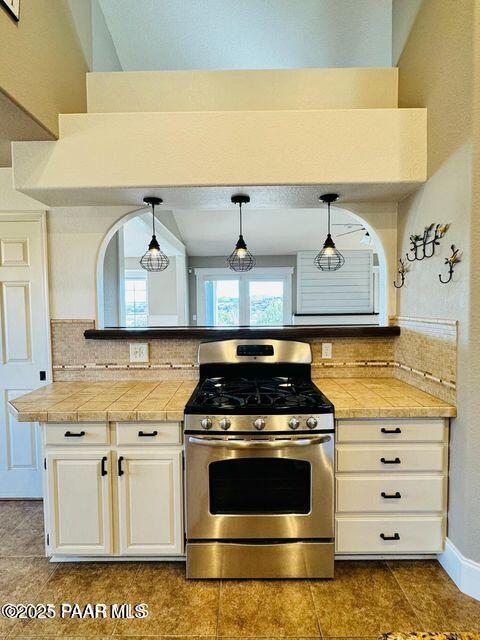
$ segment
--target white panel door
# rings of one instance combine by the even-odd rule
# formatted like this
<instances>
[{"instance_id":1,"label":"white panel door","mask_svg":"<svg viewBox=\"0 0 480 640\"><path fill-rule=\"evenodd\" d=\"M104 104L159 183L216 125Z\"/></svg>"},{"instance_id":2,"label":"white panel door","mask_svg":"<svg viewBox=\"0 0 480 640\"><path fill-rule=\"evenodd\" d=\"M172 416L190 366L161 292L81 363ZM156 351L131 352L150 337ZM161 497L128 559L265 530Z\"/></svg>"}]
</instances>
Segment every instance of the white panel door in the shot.
<instances>
[{"instance_id":1,"label":"white panel door","mask_svg":"<svg viewBox=\"0 0 480 640\"><path fill-rule=\"evenodd\" d=\"M75 450L47 452L48 519L48 531L50 538L50 550L52 554L77 555L104 555L112 553L111 512L110 452L106 450L90 450L86 452L84 448L79 447Z\"/></svg>"},{"instance_id":2,"label":"white panel door","mask_svg":"<svg viewBox=\"0 0 480 640\"><path fill-rule=\"evenodd\" d=\"M182 473L182 452L180 447L170 447L148 451L118 450L118 457L119 535L120 553L127 555L177 555L183 553Z\"/></svg>"},{"instance_id":3,"label":"white panel door","mask_svg":"<svg viewBox=\"0 0 480 640\"><path fill-rule=\"evenodd\" d=\"M0 498L15 497L42 497L42 484L39 436L38 423L18 423L8 412L8 401L49 382L51 378L45 244L45 214L0 213L0 439ZM40 375L41 371L45 372L44 381Z\"/></svg>"}]
</instances>

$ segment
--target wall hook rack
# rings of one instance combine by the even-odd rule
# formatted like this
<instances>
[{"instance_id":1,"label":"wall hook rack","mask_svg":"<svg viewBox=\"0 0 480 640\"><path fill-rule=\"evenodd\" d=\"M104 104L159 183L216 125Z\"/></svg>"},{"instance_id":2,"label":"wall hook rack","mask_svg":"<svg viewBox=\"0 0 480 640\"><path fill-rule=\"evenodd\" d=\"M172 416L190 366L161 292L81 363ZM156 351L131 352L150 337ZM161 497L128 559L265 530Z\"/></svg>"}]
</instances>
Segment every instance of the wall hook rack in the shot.
<instances>
[{"instance_id":1,"label":"wall hook rack","mask_svg":"<svg viewBox=\"0 0 480 640\"><path fill-rule=\"evenodd\" d=\"M397 284L394 280L393 284L395 288L399 289L403 287L405 282L405 275L408 271L408 267L401 257L399 260L399 266L397 272L400 276L401 282L400 280L400 284Z\"/></svg>"},{"instance_id":2,"label":"wall hook rack","mask_svg":"<svg viewBox=\"0 0 480 640\"><path fill-rule=\"evenodd\" d=\"M411 235L410 238L411 247L405 256L409 262L420 261L426 258L431 258L435 253L435 249L440 243L440 239L443 238L449 227L449 224L442 225L433 223L427 226L426 226L422 235ZM408 254L413 254L412 257Z\"/></svg>"},{"instance_id":3,"label":"wall hook rack","mask_svg":"<svg viewBox=\"0 0 480 640\"><path fill-rule=\"evenodd\" d=\"M461 254L459 253L459 249L455 249L455 245L451 245L451 249L452 253L450 257L445 258L445 263L449 268L449 273L447 279L443 279L441 274L439 274L439 279L442 284L448 284L452 279L455 267L455 265L461 262Z\"/></svg>"}]
</instances>

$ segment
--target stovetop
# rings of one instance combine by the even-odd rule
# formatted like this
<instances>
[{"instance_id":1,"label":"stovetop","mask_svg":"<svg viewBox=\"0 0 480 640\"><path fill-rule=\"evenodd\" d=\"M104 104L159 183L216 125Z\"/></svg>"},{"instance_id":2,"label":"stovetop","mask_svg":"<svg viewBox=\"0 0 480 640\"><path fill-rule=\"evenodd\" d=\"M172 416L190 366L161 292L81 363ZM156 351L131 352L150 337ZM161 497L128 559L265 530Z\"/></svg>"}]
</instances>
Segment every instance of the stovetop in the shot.
<instances>
[{"instance_id":1,"label":"stovetop","mask_svg":"<svg viewBox=\"0 0 480 640\"><path fill-rule=\"evenodd\" d=\"M307 378L285 377L252 378L238 377L207 377L199 382L186 406L185 414L220 414L237 415L333 413L333 406L320 390Z\"/></svg>"}]
</instances>

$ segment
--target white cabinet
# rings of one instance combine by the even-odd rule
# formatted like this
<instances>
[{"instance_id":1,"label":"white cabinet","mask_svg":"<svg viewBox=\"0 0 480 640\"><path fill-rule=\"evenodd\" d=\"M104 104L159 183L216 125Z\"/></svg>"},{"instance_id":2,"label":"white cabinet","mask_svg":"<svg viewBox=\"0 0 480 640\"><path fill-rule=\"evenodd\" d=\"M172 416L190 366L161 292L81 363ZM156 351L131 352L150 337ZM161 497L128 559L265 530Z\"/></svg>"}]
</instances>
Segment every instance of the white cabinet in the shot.
<instances>
[{"instance_id":1,"label":"white cabinet","mask_svg":"<svg viewBox=\"0 0 480 640\"><path fill-rule=\"evenodd\" d=\"M336 464L336 550L338 554L369 555L432 554L442 551L446 527L448 460L448 420L426 418L390 419L340 420L337 424Z\"/></svg>"},{"instance_id":2,"label":"white cabinet","mask_svg":"<svg viewBox=\"0 0 480 640\"><path fill-rule=\"evenodd\" d=\"M111 515L111 476L110 453L108 449L100 450L88 450L78 447L74 450L48 451L46 457L48 496L47 519L49 523L50 551L55 554L72 555L107 555L112 552Z\"/></svg>"},{"instance_id":3,"label":"white cabinet","mask_svg":"<svg viewBox=\"0 0 480 640\"><path fill-rule=\"evenodd\" d=\"M443 476L392 474L382 476L368 475L355 475L349 476L338 474L336 479L337 499L337 513L347 512L370 513L427 512L432 511L441 512L444 505L444 480Z\"/></svg>"},{"instance_id":4,"label":"white cabinet","mask_svg":"<svg viewBox=\"0 0 480 640\"><path fill-rule=\"evenodd\" d=\"M348 517L337 518L336 527L336 537L337 547L345 553L359 554L363 553L380 554L421 553L437 553L442 551L444 531L443 516L412 516Z\"/></svg>"},{"instance_id":5,"label":"white cabinet","mask_svg":"<svg viewBox=\"0 0 480 640\"><path fill-rule=\"evenodd\" d=\"M165 557L182 555L184 551L183 504L183 473L181 437L181 423L114 424L110 423L78 424L43 424L43 441L45 460L45 517L47 540L47 555L66 557L131 556Z\"/></svg>"},{"instance_id":6,"label":"white cabinet","mask_svg":"<svg viewBox=\"0 0 480 640\"><path fill-rule=\"evenodd\" d=\"M119 449L117 463L119 530L119 550L121 555L179 555L183 552L182 485L182 451L180 447L160 448L152 446L149 450Z\"/></svg>"}]
</instances>

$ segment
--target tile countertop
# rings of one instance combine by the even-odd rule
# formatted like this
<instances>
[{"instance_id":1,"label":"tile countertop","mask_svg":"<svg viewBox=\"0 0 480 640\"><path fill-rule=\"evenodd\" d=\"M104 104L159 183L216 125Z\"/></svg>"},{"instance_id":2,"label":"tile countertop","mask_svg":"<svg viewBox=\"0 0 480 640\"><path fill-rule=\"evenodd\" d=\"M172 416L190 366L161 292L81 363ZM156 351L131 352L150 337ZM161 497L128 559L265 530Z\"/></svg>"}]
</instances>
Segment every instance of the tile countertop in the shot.
<instances>
[{"instance_id":1,"label":"tile countertop","mask_svg":"<svg viewBox=\"0 0 480 640\"><path fill-rule=\"evenodd\" d=\"M21 422L35 421L44 422L90 422L117 421L121 422L144 421L182 421L184 407L196 385L196 381L167 381L71 382L56 382L9 401L9 411ZM395 378L322 378L313 381L334 404L336 418L439 417L454 417L457 411L455 407Z\"/></svg>"}]
</instances>

